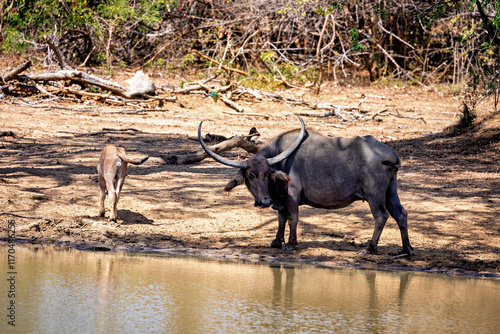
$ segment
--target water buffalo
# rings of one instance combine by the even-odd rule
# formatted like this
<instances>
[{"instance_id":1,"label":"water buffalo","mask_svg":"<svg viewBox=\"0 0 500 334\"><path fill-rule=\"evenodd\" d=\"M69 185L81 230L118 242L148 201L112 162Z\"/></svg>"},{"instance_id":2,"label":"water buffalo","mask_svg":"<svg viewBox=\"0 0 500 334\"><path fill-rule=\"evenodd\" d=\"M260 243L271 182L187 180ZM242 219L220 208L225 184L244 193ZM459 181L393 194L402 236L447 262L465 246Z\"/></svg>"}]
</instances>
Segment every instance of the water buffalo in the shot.
<instances>
[{"instance_id":1,"label":"water buffalo","mask_svg":"<svg viewBox=\"0 0 500 334\"><path fill-rule=\"evenodd\" d=\"M279 226L276 238L268 246L292 251L297 245L297 237L298 207L305 204L319 208L335 209L345 207L358 200L366 200L369 204L375 223L373 235L366 249L361 253L377 253L377 244L389 214L396 220L401 233L403 254L410 254L412 249L409 240L407 228L407 211L402 207L397 191L397 172L400 166L400 158L392 148L370 136L347 138L338 138L326 137L314 131L306 131L303 120L299 117L302 129L286 132L273 139L254 156L246 161L234 161L223 157L211 151L201 139L201 121L198 130L198 135L201 145L208 155L220 163L240 169L237 177L229 182L225 188L226 192L244 182L255 199L255 206L266 207L272 206L278 213ZM283 247L286 221L290 227L289 241Z\"/></svg>"}]
</instances>

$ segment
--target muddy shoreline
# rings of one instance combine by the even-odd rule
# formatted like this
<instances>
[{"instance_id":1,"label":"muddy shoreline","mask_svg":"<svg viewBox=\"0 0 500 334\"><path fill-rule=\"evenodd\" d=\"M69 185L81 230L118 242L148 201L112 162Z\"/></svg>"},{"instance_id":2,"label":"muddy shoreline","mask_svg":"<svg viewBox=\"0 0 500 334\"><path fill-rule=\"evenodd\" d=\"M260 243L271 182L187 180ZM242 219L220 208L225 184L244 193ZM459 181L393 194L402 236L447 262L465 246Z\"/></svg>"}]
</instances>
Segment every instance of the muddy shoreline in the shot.
<instances>
[{"instance_id":1,"label":"muddy shoreline","mask_svg":"<svg viewBox=\"0 0 500 334\"><path fill-rule=\"evenodd\" d=\"M338 263L334 261L302 261L288 257L274 256L259 254L257 249L255 253L247 252L242 252L236 249L224 249L220 250L195 248L183 246L174 246L167 248L119 246L107 244L91 243L81 243L71 244L51 241L33 242L27 239L17 239L15 242L15 247L53 247L59 249L74 249L86 252L121 252L147 255L152 254L162 256L186 256L215 261L222 261L250 263L264 263L291 266L301 266L303 265L329 269L350 269L390 271L405 271L445 275L459 276L500 280L500 274L496 272L480 272L467 270L460 268L425 268L413 267L407 263L403 266L398 266L394 264L381 264L376 261L370 262L365 259L360 259L359 263L349 264L349 265ZM6 247L12 242L5 238L0 238L0 246ZM372 257L379 255L368 255Z\"/></svg>"}]
</instances>

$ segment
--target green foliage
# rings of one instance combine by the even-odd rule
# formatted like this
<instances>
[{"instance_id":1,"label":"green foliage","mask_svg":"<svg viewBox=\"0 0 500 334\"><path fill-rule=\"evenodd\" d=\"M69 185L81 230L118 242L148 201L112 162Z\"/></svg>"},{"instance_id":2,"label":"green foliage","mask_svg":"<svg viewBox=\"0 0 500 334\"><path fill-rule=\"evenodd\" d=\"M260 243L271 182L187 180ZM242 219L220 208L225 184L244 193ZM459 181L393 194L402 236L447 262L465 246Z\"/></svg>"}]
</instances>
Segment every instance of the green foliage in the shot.
<instances>
[{"instance_id":1,"label":"green foliage","mask_svg":"<svg viewBox=\"0 0 500 334\"><path fill-rule=\"evenodd\" d=\"M129 6L127 0L115 0L111 1L107 4L104 3L97 6L97 11L103 19L118 21L123 20L125 21L134 15L134 11L132 7Z\"/></svg>"},{"instance_id":2,"label":"green foliage","mask_svg":"<svg viewBox=\"0 0 500 334\"><path fill-rule=\"evenodd\" d=\"M156 60L153 65L156 66L161 67L165 67L166 65L166 61L162 58L160 58Z\"/></svg>"},{"instance_id":3,"label":"green foliage","mask_svg":"<svg viewBox=\"0 0 500 334\"><path fill-rule=\"evenodd\" d=\"M275 61L277 57L276 52L272 51L263 51L260 53L261 59L265 62L273 62Z\"/></svg>"},{"instance_id":4,"label":"green foliage","mask_svg":"<svg viewBox=\"0 0 500 334\"><path fill-rule=\"evenodd\" d=\"M261 59L265 62L263 63L269 64L268 68L270 72L269 75L281 77L282 76L287 80L297 80L303 82L305 81L304 75L300 75L300 68L290 62L284 61L280 59L275 51L263 51L260 53Z\"/></svg>"},{"instance_id":5,"label":"green foliage","mask_svg":"<svg viewBox=\"0 0 500 334\"><path fill-rule=\"evenodd\" d=\"M188 68L188 65L193 63L196 58L195 54L189 53L182 58L180 66L182 68Z\"/></svg>"},{"instance_id":6,"label":"green foliage","mask_svg":"<svg viewBox=\"0 0 500 334\"><path fill-rule=\"evenodd\" d=\"M274 76L268 73L262 73L258 74L254 74L251 78L248 78L240 83L243 87L257 89L268 89L275 90L281 88L285 88L283 81L278 79Z\"/></svg>"},{"instance_id":7,"label":"green foliage","mask_svg":"<svg viewBox=\"0 0 500 334\"><path fill-rule=\"evenodd\" d=\"M295 76L299 73L300 69L296 66L293 64L289 62L283 62L283 64L279 67L281 72L285 77L288 81L296 77L296 79L302 82L304 81L302 76Z\"/></svg>"},{"instance_id":8,"label":"green foliage","mask_svg":"<svg viewBox=\"0 0 500 334\"><path fill-rule=\"evenodd\" d=\"M498 56L500 49L500 1L485 0L480 2L476 0L471 1L471 11L476 7L479 12L488 13L495 13L495 16L480 15L482 19L477 27L467 30L462 33L462 43L467 43L473 46L469 51L469 57L471 65L469 68L469 86L471 89L471 101L465 107L469 105L473 114L475 105L484 98L483 96L495 95L497 102L500 88L500 60ZM466 117L462 117L467 121L473 119L473 117Z\"/></svg>"},{"instance_id":9,"label":"green foliage","mask_svg":"<svg viewBox=\"0 0 500 334\"><path fill-rule=\"evenodd\" d=\"M361 51L365 48L359 42L359 33L357 29L353 28L352 27L349 31L350 38L352 43L352 50L355 51Z\"/></svg>"},{"instance_id":10,"label":"green foliage","mask_svg":"<svg viewBox=\"0 0 500 334\"><path fill-rule=\"evenodd\" d=\"M261 89L269 89L274 90L282 88L287 88L281 77L277 72L270 73L269 71L258 72L256 69L250 69L251 77L247 77L243 79L239 77L238 79L241 85L248 88ZM300 69L294 65L289 63L282 63L278 68L287 82L299 82L303 84L308 81L313 82L318 78L319 74L316 68L308 71L300 71Z\"/></svg>"},{"instance_id":11,"label":"green foliage","mask_svg":"<svg viewBox=\"0 0 500 334\"><path fill-rule=\"evenodd\" d=\"M342 9L342 2L347 2L345 1L333 1L329 7L325 9L323 7L319 6L316 7L313 12L320 15L324 16L328 15L332 13L336 10L338 10Z\"/></svg>"},{"instance_id":12,"label":"green foliage","mask_svg":"<svg viewBox=\"0 0 500 334\"><path fill-rule=\"evenodd\" d=\"M453 0L440 0L442 1L437 1L433 3L430 7L423 11L414 11L413 14L415 16L414 20L419 20L423 24L426 29L431 30L434 24L445 16L447 12L454 8L457 8L461 6L460 2Z\"/></svg>"},{"instance_id":13,"label":"green foliage","mask_svg":"<svg viewBox=\"0 0 500 334\"><path fill-rule=\"evenodd\" d=\"M378 16L383 20L385 20L387 16L387 12L384 8L383 10L379 4L376 4L372 6L374 13Z\"/></svg>"},{"instance_id":14,"label":"green foliage","mask_svg":"<svg viewBox=\"0 0 500 334\"><path fill-rule=\"evenodd\" d=\"M294 16L298 15L305 16L306 14L306 4L312 0L297 0L292 2L290 2L285 6L277 11L277 13L282 15L283 17L288 16Z\"/></svg>"},{"instance_id":15,"label":"green foliage","mask_svg":"<svg viewBox=\"0 0 500 334\"><path fill-rule=\"evenodd\" d=\"M19 0L14 2L12 9L6 13L6 27L3 32L4 36L4 42L0 48L7 52L18 51L26 51L26 46L19 36L23 35L26 40L39 41L48 34L53 34L57 37L72 29L79 29L91 31L93 36L98 39L102 36L105 29L113 28L113 33L119 36L121 32L120 24L129 21L141 22L147 25L151 25L161 21L164 12L178 6L178 0L157 1L141 0L85 0L81 1L55 0ZM138 30L145 29L139 26Z\"/></svg>"},{"instance_id":16,"label":"green foliage","mask_svg":"<svg viewBox=\"0 0 500 334\"><path fill-rule=\"evenodd\" d=\"M188 79L184 80L186 81L181 81L179 85L179 88L182 89L186 86L185 85L192 82L192 80Z\"/></svg>"},{"instance_id":17,"label":"green foliage","mask_svg":"<svg viewBox=\"0 0 500 334\"><path fill-rule=\"evenodd\" d=\"M26 50L27 44L24 42L20 31L14 28L7 28L4 32L4 36L3 43L1 47L2 50L8 53L13 52L25 52Z\"/></svg>"},{"instance_id":18,"label":"green foliage","mask_svg":"<svg viewBox=\"0 0 500 334\"><path fill-rule=\"evenodd\" d=\"M43 34L43 32L52 32L59 28L69 28L74 29L85 24L95 24L93 13L87 8L87 1L72 1L69 14L59 0L43 0L39 1L21 0L15 2L15 7L7 13L6 21L11 29L18 29L33 34L31 37L36 37L35 34Z\"/></svg>"}]
</instances>

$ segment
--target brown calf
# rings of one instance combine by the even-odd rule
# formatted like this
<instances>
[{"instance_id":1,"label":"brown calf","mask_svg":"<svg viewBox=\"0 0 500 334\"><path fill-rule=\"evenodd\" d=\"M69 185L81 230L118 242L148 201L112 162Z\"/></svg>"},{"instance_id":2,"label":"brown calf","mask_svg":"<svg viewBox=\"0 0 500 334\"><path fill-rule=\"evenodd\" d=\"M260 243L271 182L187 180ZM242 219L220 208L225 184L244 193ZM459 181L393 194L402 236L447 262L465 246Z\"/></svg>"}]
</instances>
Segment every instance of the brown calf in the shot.
<instances>
[{"instance_id":1,"label":"brown calf","mask_svg":"<svg viewBox=\"0 0 500 334\"><path fill-rule=\"evenodd\" d=\"M107 193L111 202L111 211L109 219L111 221L116 221L117 215L117 206L126 175L127 167L128 163L139 165L145 162L149 157L139 159L128 156L123 148L114 146L110 144L105 147L101 153L97 167L98 174L90 176L91 179L99 183L100 189L99 217L104 217L105 211L104 205L106 194Z\"/></svg>"}]
</instances>

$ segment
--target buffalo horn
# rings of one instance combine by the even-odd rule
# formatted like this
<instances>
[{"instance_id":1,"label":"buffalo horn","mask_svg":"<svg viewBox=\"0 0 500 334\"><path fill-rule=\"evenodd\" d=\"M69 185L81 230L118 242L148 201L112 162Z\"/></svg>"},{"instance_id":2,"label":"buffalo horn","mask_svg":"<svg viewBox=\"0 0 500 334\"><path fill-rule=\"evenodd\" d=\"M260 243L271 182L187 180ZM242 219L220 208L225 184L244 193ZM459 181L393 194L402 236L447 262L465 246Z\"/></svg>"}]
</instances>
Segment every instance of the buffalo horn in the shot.
<instances>
[{"instance_id":1,"label":"buffalo horn","mask_svg":"<svg viewBox=\"0 0 500 334\"><path fill-rule=\"evenodd\" d=\"M223 157L215 153L207 147L202 138L201 131L202 125L202 121L201 121L198 128L198 138L202 147L207 154L215 160L225 165L238 168L246 168L247 166L247 162L245 161L234 161Z\"/></svg>"},{"instance_id":2,"label":"buffalo horn","mask_svg":"<svg viewBox=\"0 0 500 334\"><path fill-rule=\"evenodd\" d=\"M202 122L200 122L198 129L198 138L202 147L207 154L215 160L225 165L238 168L247 168L247 161L234 161L223 157L215 153L207 147L202 138L201 130L202 126ZM305 125L301 117L297 115L301 123L301 130L294 144L289 147L289 148L278 155L272 158L267 159L270 166L278 163L285 159L295 151L301 143L305 134Z\"/></svg>"},{"instance_id":3,"label":"buffalo horn","mask_svg":"<svg viewBox=\"0 0 500 334\"><path fill-rule=\"evenodd\" d=\"M289 148L278 155L274 157L270 158L267 159L270 166L274 165L289 157L299 146L301 143L305 134L305 125L301 117L297 115L297 116L301 123L301 130L294 144L289 147Z\"/></svg>"}]
</instances>

